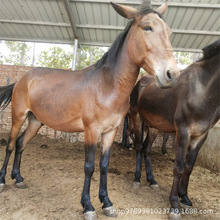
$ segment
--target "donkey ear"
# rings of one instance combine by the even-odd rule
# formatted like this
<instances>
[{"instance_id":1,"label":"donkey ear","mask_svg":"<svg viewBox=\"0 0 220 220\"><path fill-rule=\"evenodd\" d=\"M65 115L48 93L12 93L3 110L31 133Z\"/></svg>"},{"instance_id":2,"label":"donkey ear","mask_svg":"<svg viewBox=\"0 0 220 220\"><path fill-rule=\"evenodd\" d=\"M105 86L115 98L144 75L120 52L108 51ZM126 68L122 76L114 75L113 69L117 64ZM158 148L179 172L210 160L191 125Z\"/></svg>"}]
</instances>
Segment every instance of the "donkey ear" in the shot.
<instances>
[{"instance_id":1,"label":"donkey ear","mask_svg":"<svg viewBox=\"0 0 220 220\"><path fill-rule=\"evenodd\" d=\"M158 12L162 15L166 12L167 8L167 1L161 5L157 10L157 12Z\"/></svg>"},{"instance_id":2,"label":"donkey ear","mask_svg":"<svg viewBox=\"0 0 220 220\"><path fill-rule=\"evenodd\" d=\"M112 6L118 14L119 14L125 18L130 19L132 19L136 17L139 12L137 9L127 6L110 2Z\"/></svg>"}]
</instances>

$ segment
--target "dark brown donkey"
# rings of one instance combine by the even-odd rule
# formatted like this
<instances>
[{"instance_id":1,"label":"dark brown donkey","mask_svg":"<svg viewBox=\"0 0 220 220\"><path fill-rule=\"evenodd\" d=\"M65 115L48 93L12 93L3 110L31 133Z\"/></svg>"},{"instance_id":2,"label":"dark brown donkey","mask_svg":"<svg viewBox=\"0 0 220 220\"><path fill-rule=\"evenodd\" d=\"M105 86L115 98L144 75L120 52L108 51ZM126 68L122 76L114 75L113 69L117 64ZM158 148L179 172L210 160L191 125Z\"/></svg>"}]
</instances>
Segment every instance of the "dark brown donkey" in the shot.
<instances>
[{"instance_id":1,"label":"dark brown donkey","mask_svg":"<svg viewBox=\"0 0 220 220\"><path fill-rule=\"evenodd\" d=\"M134 144L135 140L134 133L133 129L134 129L132 122L131 124L130 115L129 113L125 116L123 129L122 142L122 147L130 148L130 142L129 137L133 142ZM149 137L151 141L149 142L150 146L151 147L157 136L160 131L149 126L145 124L143 120L142 122L142 133L141 142L143 142L144 135L144 131L146 131L150 137ZM172 135L173 139L173 144L174 146L175 134L175 133L170 134L168 133L163 133L163 141L162 145L161 150L163 154L167 154L167 149L166 145L169 138L169 135ZM141 182L139 181L135 181L136 183ZM152 185L151 185L149 186L154 186ZM130 120L130 124L129 122ZM139 179L140 181L140 178Z\"/></svg>"},{"instance_id":2,"label":"dark brown donkey","mask_svg":"<svg viewBox=\"0 0 220 220\"><path fill-rule=\"evenodd\" d=\"M54 129L65 132L85 132L85 178L81 201L84 211L85 219L91 219L96 218L95 212L90 200L90 184L94 169L95 154L98 137L101 135L101 146L99 198L103 206L104 214L111 216L115 215L112 205L107 192L107 176L111 146L116 134L118 127L128 111L129 107L129 97L137 78L141 66L150 74L156 75L158 83L161 87L168 87L173 85L179 75L179 71L172 53L173 52L170 40L171 31L164 21L161 19L161 15L166 11L167 5L166 3L159 7L157 11L144 7L140 11L130 7L112 3L112 5L117 12L124 17L129 19L133 19L115 41L107 53L94 65L80 71L69 71L54 69L40 68L36 68L30 71L15 84L12 96L12 125L9 142L6 151L6 155L4 163L0 173L1 190L4 188L6 171L9 158L12 151L16 146L15 157L11 177L16 179L16 185L20 187L24 186L23 178L20 174L20 165L22 153L27 144L37 133L40 128L44 124ZM29 122L28 126L22 135L17 140L17 136L26 118L28 118Z\"/></svg>"},{"instance_id":3,"label":"dark brown donkey","mask_svg":"<svg viewBox=\"0 0 220 220\"><path fill-rule=\"evenodd\" d=\"M137 164L135 177L135 181L140 182L141 170L141 154L144 154L147 175L147 179L152 185L157 184L154 179L149 156L151 144L151 134L147 135L142 148L141 141L141 130L142 118L149 126L164 132L176 132L175 151L176 151L174 168L173 172L174 176L173 184L170 196L170 202L172 207L170 216L180 220L178 201L179 196L181 199L181 203L185 206L193 206L187 194L189 178L196 160L199 150L206 139L209 131L220 118L220 39L212 44L203 49L204 58L193 64L181 72L178 83L172 88L162 90L156 86L155 77L149 76L143 77L136 85L131 94L131 107L130 109L131 119L134 126L135 143L137 154Z\"/></svg>"}]
</instances>

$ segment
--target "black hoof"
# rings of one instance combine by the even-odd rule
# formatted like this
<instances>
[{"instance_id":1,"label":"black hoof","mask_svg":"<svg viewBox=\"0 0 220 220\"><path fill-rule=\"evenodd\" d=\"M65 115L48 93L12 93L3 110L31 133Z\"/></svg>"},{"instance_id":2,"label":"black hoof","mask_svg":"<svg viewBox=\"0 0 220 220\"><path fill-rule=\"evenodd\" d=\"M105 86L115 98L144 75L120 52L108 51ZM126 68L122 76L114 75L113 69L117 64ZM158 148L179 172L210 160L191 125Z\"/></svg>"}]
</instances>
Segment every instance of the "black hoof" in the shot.
<instances>
[{"instance_id":1,"label":"black hoof","mask_svg":"<svg viewBox=\"0 0 220 220\"><path fill-rule=\"evenodd\" d=\"M97 220L96 212L94 211L89 211L85 213L84 214L84 220Z\"/></svg>"},{"instance_id":2,"label":"black hoof","mask_svg":"<svg viewBox=\"0 0 220 220\"><path fill-rule=\"evenodd\" d=\"M109 206L111 207L103 208L103 210L105 215L109 217L116 217L117 215L116 210L112 207L114 206Z\"/></svg>"},{"instance_id":3,"label":"black hoof","mask_svg":"<svg viewBox=\"0 0 220 220\"><path fill-rule=\"evenodd\" d=\"M192 207L192 203L188 197L188 196L185 195L185 197L184 195L180 201L180 205L184 208L188 208Z\"/></svg>"},{"instance_id":4,"label":"black hoof","mask_svg":"<svg viewBox=\"0 0 220 220\"><path fill-rule=\"evenodd\" d=\"M183 203L180 201L180 205L183 209L187 209L192 208L192 205L187 205Z\"/></svg>"}]
</instances>

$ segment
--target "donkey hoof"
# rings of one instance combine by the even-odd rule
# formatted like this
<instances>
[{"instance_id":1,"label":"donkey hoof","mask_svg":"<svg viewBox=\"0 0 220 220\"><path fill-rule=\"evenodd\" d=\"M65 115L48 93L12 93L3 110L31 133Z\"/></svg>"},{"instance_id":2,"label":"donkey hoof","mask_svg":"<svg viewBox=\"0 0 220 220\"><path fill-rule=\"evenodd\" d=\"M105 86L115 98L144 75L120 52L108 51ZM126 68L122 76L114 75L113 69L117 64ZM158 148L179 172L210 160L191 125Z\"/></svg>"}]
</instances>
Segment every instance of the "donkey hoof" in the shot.
<instances>
[{"instance_id":1,"label":"donkey hoof","mask_svg":"<svg viewBox=\"0 0 220 220\"><path fill-rule=\"evenodd\" d=\"M20 183L15 183L15 186L18 188L22 189L26 189L27 187L27 185L23 182L18 182Z\"/></svg>"},{"instance_id":2,"label":"donkey hoof","mask_svg":"<svg viewBox=\"0 0 220 220\"><path fill-rule=\"evenodd\" d=\"M192 208L192 205L187 205L183 203L180 201L180 205L183 209L187 209Z\"/></svg>"},{"instance_id":3,"label":"donkey hoof","mask_svg":"<svg viewBox=\"0 0 220 220\"><path fill-rule=\"evenodd\" d=\"M97 220L96 212L94 211L89 211L85 213L84 214L84 220Z\"/></svg>"},{"instance_id":4,"label":"donkey hoof","mask_svg":"<svg viewBox=\"0 0 220 220\"><path fill-rule=\"evenodd\" d=\"M116 210L112 207L114 206L109 206L111 207L103 208L103 210L105 215L109 217L116 217L117 215Z\"/></svg>"},{"instance_id":5,"label":"donkey hoof","mask_svg":"<svg viewBox=\"0 0 220 220\"><path fill-rule=\"evenodd\" d=\"M0 185L0 193L4 191L5 187L5 184L3 183L1 184Z\"/></svg>"},{"instance_id":6,"label":"donkey hoof","mask_svg":"<svg viewBox=\"0 0 220 220\"><path fill-rule=\"evenodd\" d=\"M169 214L168 219L171 220L181 220L181 214L179 213L169 212Z\"/></svg>"},{"instance_id":7,"label":"donkey hoof","mask_svg":"<svg viewBox=\"0 0 220 220\"><path fill-rule=\"evenodd\" d=\"M138 189L140 186L140 182L133 182L133 187L134 189Z\"/></svg>"},{"instance_id":8,"label":"donkey hoof","mask_svg":"<svg viewBox=\"0 0 220 220\"><path fill-rule=\"evenodd\" d=\"M159 191L160 189L158 185L159 184L154 184L150 185L150 188L156 191Z\"/></svg>"}]
</instances>

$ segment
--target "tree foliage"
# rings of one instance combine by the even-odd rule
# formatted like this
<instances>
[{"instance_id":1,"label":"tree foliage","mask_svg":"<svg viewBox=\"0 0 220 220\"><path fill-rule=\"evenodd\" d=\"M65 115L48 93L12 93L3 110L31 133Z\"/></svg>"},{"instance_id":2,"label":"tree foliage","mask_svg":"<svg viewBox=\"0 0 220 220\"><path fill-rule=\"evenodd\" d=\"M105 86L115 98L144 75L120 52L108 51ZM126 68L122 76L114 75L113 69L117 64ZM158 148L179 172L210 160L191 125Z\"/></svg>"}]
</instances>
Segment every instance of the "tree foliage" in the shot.
<instances>
[{"instance_id":1,"label":"tree foliage","mask_svg":"<svg viewBox=\"0 0 220 220\"><path fill-rule=\"evenodd\" d=\"M192 64L193 62L193 53L187 52L174 52L174 55L177 61L177 63L178 63L182 65L187 65L187 66Z\"/></svg>"},{"instance_id":2,"label":"tree foliage","mask_svg":"<svg viewBox=\"0 0 220 220\"><path fill-rule=\"evenodd\" d=\"M71 52L66 52L63 48L57 47L52 47L48 50L42 51L36 60L36 65L39 66L51 68L56 68L67 69L71 68L71 65L73 57L73 53ZM105 51L101 48L97 47L82 46L77 52L77 62L76 69L83 69L91 65L91 64L96 62L101 58ZM91 56L92 58L92 63L91 60Z\"/></svg>"},{"instance_id":3,"label":"tree foliage","mask_svg":"<svg viewBox=\"0 0 220 220\"><path fill-rule=\"evenodd\" d=\"M12 64L15 65L27 65L27 64L31 57L28 54L29 50L30 52L30 48L26 43L22 42L20 42L14 41L16 42L10 41L6 41L5 43L6 47L10 50L10 53L5 55L4 58L6 63Z\"/></svg>"},{"instance_id":4,"label":"tree foliage","mask_svg":"<svg viewBox=\"0 0 220 220\"><path fill-rule=\"evenodd\" d=\"M82 46L80 50L78 50L78 54L77 65L76 69L83 69L95 63L104 55L105 51L103 48L94 46Z\"/></svg>"},{"instance_id":5,"label":"tree foliage","mask_svg":"<svg viewBox=\"0 0 220 220\"><path fill-rule=\"evenodd\" d=\"M34 66L40 66L44 67L53 68L70 69L71 67L73 56L73 49L71 52L67 51L61 47L57 46L49 47L49 50L45 50L40 52L40 54L36 56L35 62ZM31 46L28 46L28 44L23 42L10 41L6 41L4 43L10 52L6 54L4 51L0 51L0 64L4 64L4 63L8 64L17 65L30 65L31 57ZM107 49L103 48L94 46L81 46L77 52L77 56L76 69L83 69L95 63L103 56ZM183 68L193 63L196 56L192 53L184 52L173 52L178 64ZM143 69L141 73L144 73Z\"/></svg>"},{"instance_id":6,"label":"tree foliage","mask_svg":"<svg viewBox=\"0 0 220 220\"><path fill-rule=\"evenodd\" d=\"M69 69L71 68L72 54L73 53L67 52L63 49L64 48L54 46L56 47L52 47L48 50L45 50L40 53L36 60L36 66L46 67L50 68Z\"/></svg>"},{"instance_id":7,"label":"tree foliage","mask_svg":"<svg viewBox=\"0 0 220 220\"><path fill-rule=\"evenodd\" d=\"M4 62L4 56L2 52L0 50L0 64L1 66Z\"/></svg>"}]
</instances>

